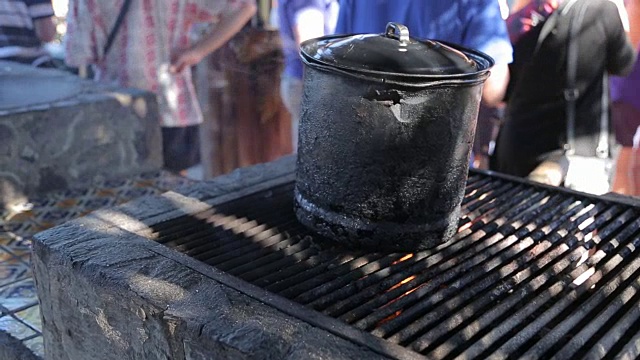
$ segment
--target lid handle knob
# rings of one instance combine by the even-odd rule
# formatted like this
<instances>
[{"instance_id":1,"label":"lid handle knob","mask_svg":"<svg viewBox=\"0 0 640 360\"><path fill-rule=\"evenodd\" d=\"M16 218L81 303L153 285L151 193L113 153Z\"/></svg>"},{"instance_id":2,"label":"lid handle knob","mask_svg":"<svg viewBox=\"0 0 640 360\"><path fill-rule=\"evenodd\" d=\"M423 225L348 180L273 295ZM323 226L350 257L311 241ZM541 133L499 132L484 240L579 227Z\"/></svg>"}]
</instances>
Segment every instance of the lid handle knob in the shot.
<instances>
[{"instance_id":1,"label":"lid handle knob","mask_svg":"<svg viewBox=\"0 0 640 360\"><path fill-rule=\"evenodd\" d=\"M397 23L393 22L389 22L386 27L385 36L395 39L400 41L401 45L405 46L410 42L410 37L408 28L404 25Z\"/></svg>"}]
</instances>

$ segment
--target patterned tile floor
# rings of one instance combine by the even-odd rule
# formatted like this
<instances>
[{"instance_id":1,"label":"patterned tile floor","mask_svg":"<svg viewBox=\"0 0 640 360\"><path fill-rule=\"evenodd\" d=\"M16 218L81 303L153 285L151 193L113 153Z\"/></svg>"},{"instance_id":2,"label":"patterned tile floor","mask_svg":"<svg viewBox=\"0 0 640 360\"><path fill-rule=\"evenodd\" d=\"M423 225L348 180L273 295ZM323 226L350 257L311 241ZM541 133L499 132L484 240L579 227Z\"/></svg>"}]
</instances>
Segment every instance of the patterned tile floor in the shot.
<instances>
[{"instance_id":1,"label":"patterned tile floor","mask_svg":"<svg viewBox=\"0 0 640 360\"><path fill-rule=\"evenodd\" d=\"M0 329L20 340L39 357L43 357L44 353L41 322L37 295L30 267L30 250L31 238L35 233L60 224L100 208L109 207L123 203L144 195L155 195L177 187L191 183L193 181L162 171L145 174L129 179L101 181L89 187L51 193L38 198L30 199L32 206L31 210L0 220Z\"/></svg>"}]
</instances>

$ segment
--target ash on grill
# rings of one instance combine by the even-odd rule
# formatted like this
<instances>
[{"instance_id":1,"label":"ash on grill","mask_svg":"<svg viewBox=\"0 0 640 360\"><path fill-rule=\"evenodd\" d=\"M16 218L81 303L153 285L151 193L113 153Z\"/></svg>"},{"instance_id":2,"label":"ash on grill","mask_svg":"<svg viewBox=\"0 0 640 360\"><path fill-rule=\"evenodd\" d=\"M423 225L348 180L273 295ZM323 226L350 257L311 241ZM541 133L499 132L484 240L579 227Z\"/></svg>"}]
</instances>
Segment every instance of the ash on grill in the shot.
<instances>
[{"instance_id":1,"label":"ash on grill","mask_svg":"<svg viewBox=\"0 0 640 360\"><path fill-rule=\"evenodd\" d=\"M640 208L633 205L512 180L481 172L471 172L467 185L458 232L454 239L431 250L414 253L371 253L344 249L320 239L297 222L292 211L293 182L228 202L196 216L183 216L154 226L155 240L244 280L378 337L430 358L560 358L616 358L624 354L633 359L640 354L640 265Z\"/></svg>"}]
</instances>

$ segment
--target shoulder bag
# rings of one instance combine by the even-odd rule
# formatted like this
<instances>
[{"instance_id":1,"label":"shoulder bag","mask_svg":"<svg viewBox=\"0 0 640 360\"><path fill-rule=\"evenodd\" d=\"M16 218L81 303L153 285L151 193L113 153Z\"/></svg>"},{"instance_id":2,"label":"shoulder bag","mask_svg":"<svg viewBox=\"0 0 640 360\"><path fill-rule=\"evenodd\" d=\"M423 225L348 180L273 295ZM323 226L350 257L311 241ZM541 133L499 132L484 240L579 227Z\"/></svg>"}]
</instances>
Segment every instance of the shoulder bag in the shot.
<instances>
[{"instance_id":1,"label":"shoulder bag","mask_svg":"<svg viewBox=\"0 0 640 360\"><path fill-rule=\"evenodd\" d=\"M535 53L544 40L554 28L559 16L564 16L575 5L579 5L570 18L569 32L567 40L567 57L566 61L567 73L567 82L564 92L566 111L566 142L564 146L564 156L568 162L567 172L564 178L564 186L575 190L600 195L609 191L611 184L611 174L614 160L610 158L609 139L609 112L608 79L606 72L603 73L603 79L602 108L597 148L594 156L575 155L576 143L575 131L576 113L576 102L579 97L579 90L576 85L576 80L578 60L578 44L576 39L589 4L589 0L566 0L548 19L543 26L536 47Z\"/></svg>"},{"instance_id":2,"label":"shoulder bag","mask_svg":"<svg viewBox=\"0 0 640 360\"><path fill-rule=\"evenodd\" d=\"M111 48L118 32L121 26L125 16L129 9L132 0L124 0L123 4L119 12L114 24L109 33L103 49L102 55L102 59L106 58L106 56ZM96 72L92 66L85 66L79 68L76 73L81 77L86 78L96 78Z\"/></svg>"}]
</instances>

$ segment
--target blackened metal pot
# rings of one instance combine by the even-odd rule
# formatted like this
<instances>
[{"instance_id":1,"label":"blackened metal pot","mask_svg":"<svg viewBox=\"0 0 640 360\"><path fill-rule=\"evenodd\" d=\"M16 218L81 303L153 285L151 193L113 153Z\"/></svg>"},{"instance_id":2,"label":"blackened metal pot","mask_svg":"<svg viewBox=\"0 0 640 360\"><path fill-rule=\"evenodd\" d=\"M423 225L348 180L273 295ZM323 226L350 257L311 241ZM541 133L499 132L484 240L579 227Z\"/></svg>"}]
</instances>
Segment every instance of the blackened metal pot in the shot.
<instances>
[{"instance_id":1,"label":"blackened metal pot","mask_svg":"<svg viewBox=\"0 0 640 360\"><path fill-rule=\"evenodd\" d=\"M299 138L295 193L295 212L299 221L322 235L349 246L374 250L413 251L432 247L450 239L457 229L460 207L466 182L470 155L483 83L494 61L485 54L451 44L409 38L406 28L398 24L389 24L385 35L330 36L311 40L302 44L301 56L305 65L304 90ZM391 51L382 50L381 42L391 44Z\"/></svg>"}]
</instances>

